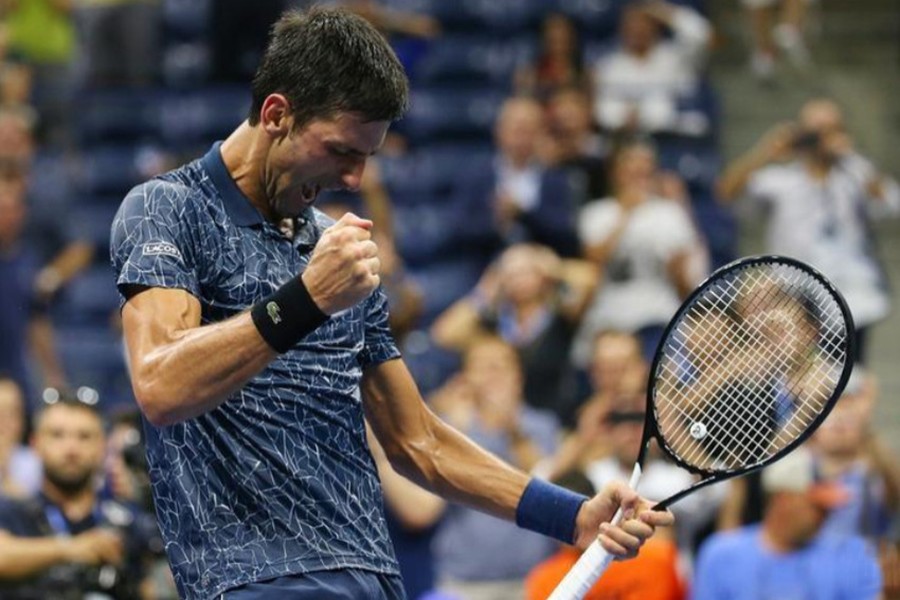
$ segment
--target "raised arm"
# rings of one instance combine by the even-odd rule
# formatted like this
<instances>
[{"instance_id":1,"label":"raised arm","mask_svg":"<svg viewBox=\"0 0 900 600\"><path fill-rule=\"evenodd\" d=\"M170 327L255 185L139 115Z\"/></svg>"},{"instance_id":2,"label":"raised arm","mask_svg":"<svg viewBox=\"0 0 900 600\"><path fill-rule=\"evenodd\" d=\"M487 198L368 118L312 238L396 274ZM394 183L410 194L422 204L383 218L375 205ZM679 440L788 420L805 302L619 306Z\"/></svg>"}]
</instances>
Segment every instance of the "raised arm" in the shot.
<instances>
[{"instance_id":1,"label":"raised arm","mask_svg":"<svg viewBox=\"0 0 900 600\"><path fill-rule=\"evenodd\" d=\"M787 157L791 152L791 147L796 135L796 125L785 123L779 125L772 129L752 148L729 164L716 184L717 198L724 203L730 203L737 199L744 190L754 172L772 162Z\"/></svg>"},{"instance_id":2,"label":"raised arm","mask_svg":"<svg viewBox=\"0 0 900 600\"><path fill-rule=\"evenodd\" d=\"M122 311L123 325L135 396L146 417L155 425L168 425L197 416L215 408L275 358L278 351L284 351L324 321L326 316L352 306L370 294L379 283L377 248L370 238L371 223L349 213L323 233L303 274L285 284L270 297L262 300L250 311L216 324L200 326L201 306L197 298L187 291L175 288L122 286L128 299ZM269 324L265 320L273 303L278 312Z\"/></svg>"}]
</instances>

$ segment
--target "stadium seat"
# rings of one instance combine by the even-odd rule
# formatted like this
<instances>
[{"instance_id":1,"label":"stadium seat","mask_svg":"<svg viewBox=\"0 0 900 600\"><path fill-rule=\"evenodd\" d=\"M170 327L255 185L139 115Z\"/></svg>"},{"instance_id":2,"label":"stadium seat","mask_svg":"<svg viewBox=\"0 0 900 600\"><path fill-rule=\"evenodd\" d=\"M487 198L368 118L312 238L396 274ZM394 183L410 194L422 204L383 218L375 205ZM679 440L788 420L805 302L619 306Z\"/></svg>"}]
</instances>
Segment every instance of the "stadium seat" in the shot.
<instances>
[{"instance_id":1,"label":"stadium seat","mask_svg":"<svg viewBox=\"0 0 900 600\"><path fill-rule=\"evenodd\" d=\"M164 0L162 4L164 26L166 37L171 40L197 40L207 34L210 20L209 13L211 0Z\"/></svg>"},{"instance_id":2,"label":"stadium seat","mask_svg":"<svg viewBox=\"0 0 900 600\"><path fill-rule=\"evenodd\" d=\"M164 80L167 86L175 88L189 88L201 85L207 81L211 69L209 48L202 42L185 42L176 44L169 44L164 52L162 71Z\"/></svg>"},{"instance_id":3,"label":"stadium seat","mask_svg":"<svg viewBox=\"0 0 900 600\"><path fill-rule=\"evenodd\" d=\"M438 140L489 140L492 127L500 106L505 97L504 93L479 89L460 89L455 87L414 89L411 94L410 109L406 117L398 125L398 129L417 144Z\"/></svg>"},{"instance_id":4,"label":"stadium seat","mask_svg":"<svg viewBox=\"0 0 900 600\"><path fill-rule=\"evenodd\" d=\"M91 92L85 95L80 102L82 109L78 119L78 134L83 144L119 142L137 142L155 138L160 126L158 109L160 92L151 90L122 89Z\"/></svg>"},{"instance_id":5,"label":"stadium seat","mask_svg":"<svg viewBox=\"0 0 900 600\"><path fill-rule=\"evenodd\" d=\"M77 326L63 326L56 329L56 343L59 355L69 381L73 387L88 386L95 388L99 393L99 404L103 409L123 403L129 402L134 403L122 346L120 334L107 327Z\"/></svg>"},{"instance_id":6,"label":"stadium seat","mask_svg":"<svg viewBox=\"0 0 900 600\"><path fill-rule=\"evenodd\" d=\"M198 145L205 146L228 135L236 125L246 118L250 102L250 94L245 86L227 87L214 87L202 90L168 94L163 100L161 110L161 122L164 141L171 147L177 149L195 149Z\"/></svg>"},{"instance_id":7,"label":"stadium seat","mask_svg":"<svg viewBox=\"0 0 900 600\"><path fill-rule=\"evenodd\" d=\"M132 187L144 179L141 174L140 168L140 155L143 147L136 145L116 144L112 145L97 146L84 151L81 158L81 169L79 183L79 188L88 195L118 195L123 196Z\"/></svg>"},{"instance_id":8,"label":"stadium seat","mask_svg":"<svg viewBox=\"0 0 900 600\"><path fill-rule=\"evenodd\" d=\"M65 325L94 325L105 328L119 306L119 298L115 283L115 275L108 264L98 264L76 277L69 283L53 308L54 321Z\"/></svg>"},{"instance_id":9,"label":"stadium seat","mask_svg":"<svg viewBox=\"0 0 900 600\"><path fill-rule=\"evenodd\" d=\"M455 257L436 262L420 268L410 267L408 272L411 278L418 284L424 295L424 302L422 322L429 325L436 316L455 301L471 291L481 276L484 264L477 260Z\"/></svg>"},{"instance_id":10,"label":"stadium seat","mask_svg":"<svg viewBox=\"0 0 900 600\"><path fill-rule=\"evenodd\" d=\"M502 91L509 89L515 71L518 66L528 62L534 55L537 49L537 42L533 36L523 37L505 38L494 35L448 35L441 38L439 43L432 44L424 55L416 63L412 76L413 82L425 85L456 83L463 83L470 86L476 82Z\"/></svg>"},{"instance_id":11,"label":"stadium seat","mask_svg":"<svg viewBox=\"0 0 900 600\"><path fill-rule=\"evenodd\" d=\"M383 3L390 8L427 14L438 20L445 31L462 31L469 32L480 29L500 33L508 33L523 32L535 26L544 7L544 0L504 0L500 3L496 0L459 0L452 2L445 0L387 0Z\"/></svg>"},{"instance_id":12,"label":"stadium seat","mask_svg":"<svg viewBox=\"0 0 900 600\"><path fill-rule=\"evenodd\" d=\"M395 204L418 204L429 199L429 196L441 196L451 192L465 168L476 162L492 160L495 152L489 143L438 143L422 147L406 155L398 157L379 157L379 164L383 181ZM418 200L419 196L426 200Z\"/></svg>"},{"instance_id":13,"label":"stadium seat","mask_svg":"<svg viewBox=\"0 0 900 600\"><path fill-rule=\"evenodd\" d=\"M626 4L626 0L554 0L554 8L567 15L575 22L585 39L601 40L612 37L616 32L622 7Z\"/></svg>"},{"instance_id":14,"label":"stadium seat","mask_svg":"<svg viewBox=\"0 0 900 600\"><path fill-rule=\"evenodd\" d=\"M70 226L76 231L80 239L91 242L95 247L96 251L99 256L107 257L109 252L110 232L112 222L122 197L112 197L101 202L84 201L72 208Z\"/></svg>"}]
</instances>

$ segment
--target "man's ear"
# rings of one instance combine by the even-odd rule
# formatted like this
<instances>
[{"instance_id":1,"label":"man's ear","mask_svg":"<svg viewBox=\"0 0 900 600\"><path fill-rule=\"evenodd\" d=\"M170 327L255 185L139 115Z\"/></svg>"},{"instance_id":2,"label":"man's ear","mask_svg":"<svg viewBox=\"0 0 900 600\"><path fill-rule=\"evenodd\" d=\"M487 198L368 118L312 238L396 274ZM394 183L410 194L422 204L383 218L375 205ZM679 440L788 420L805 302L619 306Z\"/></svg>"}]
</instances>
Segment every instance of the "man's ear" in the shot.
<instances>
[{"instance_id":1,"label":"man's ear","mask_svg":"<svg viewBox=\"0 0 900 600\"><path fill-rule=\"evenodd\" d=\"M275 93L268 95L264 101L260 111L260 123L264 130L273 138L281 138L287 136L290 132L293 125L293 121L291 107L290 103L284 95Z\"/></svg>"}]
</instances>

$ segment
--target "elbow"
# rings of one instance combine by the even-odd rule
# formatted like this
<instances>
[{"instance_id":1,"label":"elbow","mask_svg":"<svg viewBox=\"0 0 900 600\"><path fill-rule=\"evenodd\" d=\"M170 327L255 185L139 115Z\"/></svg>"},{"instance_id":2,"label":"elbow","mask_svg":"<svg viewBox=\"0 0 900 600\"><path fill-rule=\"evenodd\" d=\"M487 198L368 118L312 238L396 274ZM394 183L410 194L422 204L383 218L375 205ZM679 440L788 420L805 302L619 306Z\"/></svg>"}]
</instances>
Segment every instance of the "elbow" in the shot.
<instances>
[{"instance_id":1,"label":"elbow","mask_svg":"<svg viewBox=\"0 0 900 600\"><path fill-rule=\"evenodd\" d=\"M134 377L133 382L133 389L136 401L145 419L155 427L162 427L174 425L183 419L175 408L180 404L176 390L159 380Z\"/></svg>"}]
</instances>

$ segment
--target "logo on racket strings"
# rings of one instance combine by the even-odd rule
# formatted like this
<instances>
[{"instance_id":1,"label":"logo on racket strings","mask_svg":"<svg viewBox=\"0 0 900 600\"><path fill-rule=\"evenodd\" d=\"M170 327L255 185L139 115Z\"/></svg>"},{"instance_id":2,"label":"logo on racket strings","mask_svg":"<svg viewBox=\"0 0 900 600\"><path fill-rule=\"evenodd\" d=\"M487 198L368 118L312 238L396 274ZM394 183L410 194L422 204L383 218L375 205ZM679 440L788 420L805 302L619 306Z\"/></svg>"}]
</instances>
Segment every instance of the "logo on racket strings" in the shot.
<instances>
[{"instance_id":1,"label":"logo on racket strings","mask_svg":"<svg viewBox=\"0 0 900 600\"><path fill-rule=\"evenodd\" d=\"M706 437L708 432L707 428L704 423L700 422L694 422L691 426L689 432L692 438L696 440L700 440Z\"/></svg>"}]
</instances>

